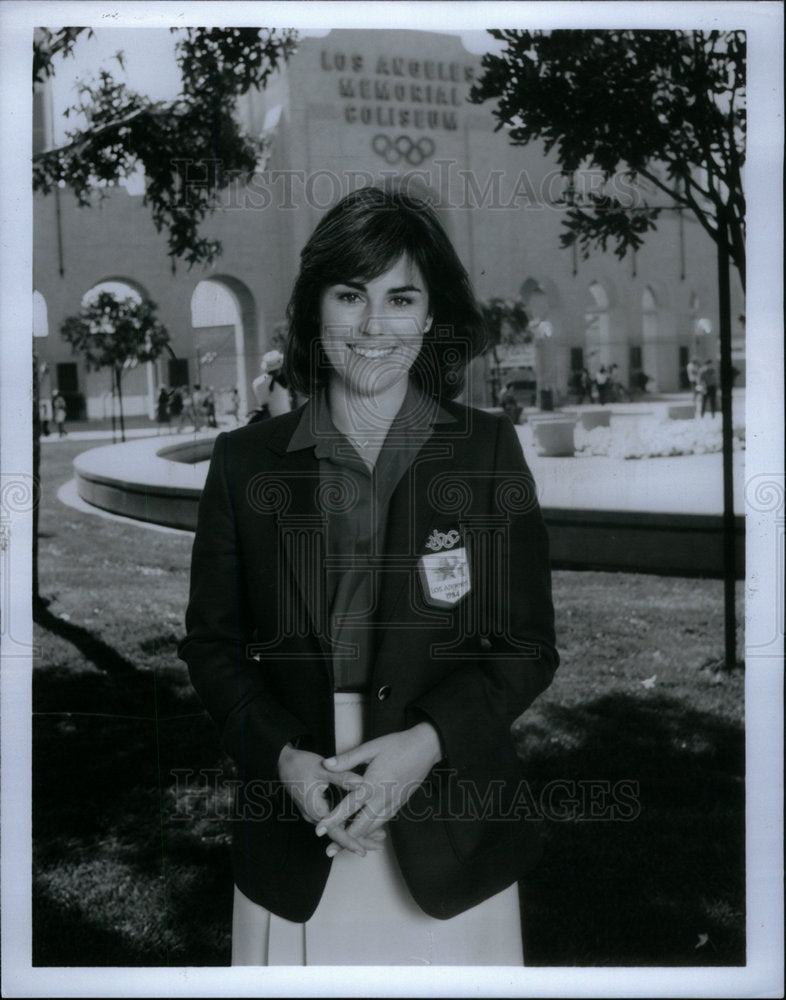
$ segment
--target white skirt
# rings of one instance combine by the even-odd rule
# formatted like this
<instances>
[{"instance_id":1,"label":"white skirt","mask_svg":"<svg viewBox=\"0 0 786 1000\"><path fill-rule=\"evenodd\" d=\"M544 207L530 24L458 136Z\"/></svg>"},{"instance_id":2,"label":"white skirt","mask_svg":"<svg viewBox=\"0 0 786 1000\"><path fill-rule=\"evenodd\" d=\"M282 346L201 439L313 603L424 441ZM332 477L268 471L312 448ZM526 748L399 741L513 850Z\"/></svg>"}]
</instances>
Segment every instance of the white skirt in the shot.
<instances>
[{"instance_id":1,"label":"white skirt","mask_svg":"<svg viewBox=\"0 0 786 1000\"><path fill-rule=\"evenodd\" d=\"M404 882L389 836L380 851L369 851L364 858L344 850L334 858L324 893L312 918L304 924L285 920L250 900L235 886L232 933L232 965L280 965L301 966L332 965L425 965L500 966L523 965L523 959L518 890L516 883L484 902L448 920L433 919L418 908ZM339 692L335 697L337 754L363 742L364 696Z\"/></svg>"}]
</instances>

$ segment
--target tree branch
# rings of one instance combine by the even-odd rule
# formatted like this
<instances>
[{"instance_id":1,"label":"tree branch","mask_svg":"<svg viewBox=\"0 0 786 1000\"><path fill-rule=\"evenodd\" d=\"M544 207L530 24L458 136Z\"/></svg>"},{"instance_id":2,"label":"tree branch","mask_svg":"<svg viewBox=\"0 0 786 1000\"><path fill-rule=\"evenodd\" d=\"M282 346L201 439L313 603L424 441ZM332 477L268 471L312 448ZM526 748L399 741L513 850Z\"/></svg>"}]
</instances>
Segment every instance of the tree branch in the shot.
<instances>
[{"instance_id":1,"label":"tree branch","mask_svg":"<svg viewBox=\"0 0 786 1000\"><path fill-rule=\"evenodd\" d=\"M137 120L143 116L164 117L182 110L184 106L182 102L173 102L169 104L161 101L136 109L123 117L77 133L68 143L39 152L33 158L33 162L40 162L48 158L76 150L86 142L98 139L114 130L125 126Z\"/></svg>"}]
</instances>

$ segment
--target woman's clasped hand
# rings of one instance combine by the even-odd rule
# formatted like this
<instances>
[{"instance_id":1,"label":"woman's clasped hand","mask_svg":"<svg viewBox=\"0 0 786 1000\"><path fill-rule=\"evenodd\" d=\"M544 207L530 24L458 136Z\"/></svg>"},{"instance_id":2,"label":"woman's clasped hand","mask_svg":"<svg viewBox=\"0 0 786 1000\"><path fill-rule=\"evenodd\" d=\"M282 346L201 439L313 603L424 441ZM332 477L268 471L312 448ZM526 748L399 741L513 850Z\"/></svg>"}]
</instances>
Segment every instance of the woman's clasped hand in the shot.
<instances>
[{"instance_id":1,"label":"woman's clasped hand","mask_svg":"<svg viewBox=\"0 0 786 1000\"><path fill-rule=\"evenodd\" d=\"M328 836L327 856L333 857L344 848L363 857L370 850L379 850L386 836L384 825L393 818L442 757L439 739L432 725L423 721L407 730L378 737L329 759L324 759L313 753L285 745L279 759L279 775L287 791L305 818L316 825L316 836ZM330 784L347 793L331 811L329 793ZM352 769L363 765L365 769L362 777Z\"/></svg>"}]
</instances>

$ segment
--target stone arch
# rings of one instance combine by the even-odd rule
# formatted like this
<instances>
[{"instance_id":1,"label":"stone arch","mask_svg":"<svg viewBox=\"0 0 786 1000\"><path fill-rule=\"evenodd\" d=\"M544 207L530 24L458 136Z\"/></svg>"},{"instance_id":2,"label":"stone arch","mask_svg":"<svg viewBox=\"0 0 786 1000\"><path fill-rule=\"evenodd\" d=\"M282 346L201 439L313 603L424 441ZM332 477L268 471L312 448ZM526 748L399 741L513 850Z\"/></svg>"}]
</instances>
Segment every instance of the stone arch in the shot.
<instances>
[{"instance_id":1,"label":"stone arch","mask_svg":"<svg viewBox=\"0 0 786 1000\"><path fill-rule=\"evenodd\" d=\"M85 304L102 291L110 291L119 296L126 290L131 293L130 297L139 302L150 296L144 286L134 279L123 275L108 275L93 283L81 298L81 304Z\"/></svg>"},{"instance_id":2,"label":"stone arch","mask_svg":"<svg viewBox=\"0 0 786 1000\"><path fill-rule=\"evenodd\" d=\"M155 414L156 366L152 361L136 367L130 368L122 375L123 417L146 415L153 420ZM119 408L111 381L105 370L85 373L87 412L88 419L118 416ZM104 291L109 291L119 298L129 297L138 302L150 297L145 287L135 279L121 274L109 274L94 282L81 297L80 303L83 307Z\"/></svg>"},{"instance_id":3,"label":"stone arch","mask_svg":"<svg viewBox=\"0 0 786 1000\"><path fill-rule=\"evenodd\" d=\"M651 379L650 390L675 391L680 388L682 376L688 361L685 339L681 333L682 323L679 303L675 301L663 281L654 276L641 287L639 302L641 339L640 344L641 368Z\"/></svg>"},{"instance_id":4,"label":"stone arch","mask_svg":"<svg viewBox=\"0 0 786 1000\"><path fill-rule=\"evenodd\" d=\"M227 274L214 274L200 280L194 287L191 297L192 323L195 369L192 380L213 386L217 394L217 409L219 414L226 409L232 389L236 387L240 398L240 415L247 413L252 400L250 386L259 371L262 338L258 338L258 314L253 294L241 280Z\"/></svg>"},{"instance_id":5,"label":"stone arch","mask_svg":"<svg viewBox=\"0 0 786 1000\"><path fill-rule=\"evenodd\" d=\"M659 330L658 313L658 303L654 291L650 285L646 285L643 290L641 296L642 330L642 339L646 342L650 342L657 339Z\"/></svg>"},{"instance_id":6,"label":"stone arch","mask_svg":"<svg viewBox=\"0 0 786 1000\"><path fill-rule=\"evenodd\" d=\"M566 391L570 374L570 345L565 342L566 326L561 298L557 286L551 279L531 274L520 285L519 294L524 303L535 338L533 344L534 366L539 387L559 391Z\"/></svg>"},{"instance_id":7,"label":"stone arch","mask_svg":"<svg viewBox=\"0 0 786 1000\"><path fill-rule=\"evenodd\" d=\"M602 366L607 366L610 362L611 321L610 310L611 301L607 288L599 280L593 280L585 287L584 316L585 364L592 374Z\"/></svg>"},{"instance_id":8,"label":"stone arch","mask_svg":"<svg viewBox=\"0 0 786 1000\"><path fill-rule=\"evenodd\" d=\"M32 311L33 338L48 336L49 331L48 310L46 301L42 293L34 288L33 294Z\"/></svg>"},{"instance_id":9,"label":"stone arch","mask_svg":"<svg viewBox=\"0 0 786 1000\"><path fill-rule=\"evenodd\" d=\"M626 298L621 298L613 281L606 275L595 274L584 286L584 298L579 303L578 325L584 331L584 365L593 376L602 366L608 371L612 365L617 365L615 379L626 386L629 377L630 359L630 326L626 308Z\"/></svg>"}]
</instances>

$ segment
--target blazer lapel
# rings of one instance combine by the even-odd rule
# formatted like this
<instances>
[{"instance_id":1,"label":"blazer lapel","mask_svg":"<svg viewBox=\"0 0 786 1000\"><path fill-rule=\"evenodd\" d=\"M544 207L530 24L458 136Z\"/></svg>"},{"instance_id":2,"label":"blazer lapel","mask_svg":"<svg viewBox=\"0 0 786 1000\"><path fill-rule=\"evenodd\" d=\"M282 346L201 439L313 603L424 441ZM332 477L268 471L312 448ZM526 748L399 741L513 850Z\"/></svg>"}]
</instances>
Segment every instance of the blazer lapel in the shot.
<instances>
[{"instance_id":1,"label":"blazer lapel","mask_svg":"<svg viewBox=\"0 0 786 1000\"><path fill-rule=\"evenodd\" d=\"M280 453L286 453L286 462L271 477L270 488L280 490L282 502L277 517L278 543L284 569L285 593L279 597L279 606L285 619L281 624L284 634L302 636L311 635L316 638L330 668L332 657L328 628L328 607L325 570L326 516L319 506L320 467L311 447L285 452L292 433L279 436L271 442L271 447Z\"/></svg>"}]
</instances>

